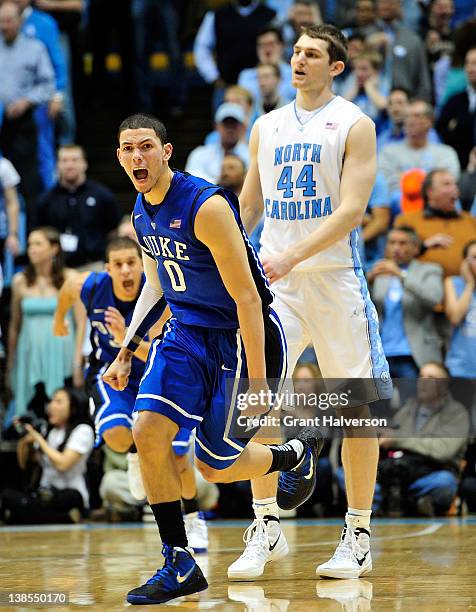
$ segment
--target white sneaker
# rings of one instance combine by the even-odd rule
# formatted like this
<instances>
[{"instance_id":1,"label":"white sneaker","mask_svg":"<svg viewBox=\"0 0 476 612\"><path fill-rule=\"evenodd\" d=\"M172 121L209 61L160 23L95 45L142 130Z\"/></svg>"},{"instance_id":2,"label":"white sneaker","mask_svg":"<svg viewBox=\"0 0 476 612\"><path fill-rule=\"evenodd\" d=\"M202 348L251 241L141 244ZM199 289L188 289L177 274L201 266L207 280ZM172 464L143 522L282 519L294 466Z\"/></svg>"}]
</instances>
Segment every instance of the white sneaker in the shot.
<instances>
[{"instance_id":1,"label":"white sneaker","mask_svg":"<svg viewBox=\"0 0 476 612\"><path fill-rule=\"evenodd\" d=\"M184 516L185 528L189 546L193 549L195 553L206 553L208 548L208 530L206 520L201 512L194 512Z\"/></svg>"},{"instance_id":2,"label":"white sneaker","mask_svg":"<svg viewBox=\"0 0 476 612\"><path fill-rule=\"evenodd\" d=\"M247 528L244 534L243 539L246 545L245 549L241 556L228 568L228 578L231 580L254 580L262 575L267 562L280 560L288 554L289 550L284 534L281 529L279 521L275 520L270 520L266 523L264 519L260 518L254 520L252 524Z\"/></svg>"},{"instance_id":3,"label":"white sneaker","mask_svg":"<svg viewBox=\"0 0 476 612\"><path fill-rule=\"evenodd\" d=\"M135 499L140 501L145 500L146 494L142 479L139 461L138 453L127 453L127 462L128 466L127 471L128 479L128 483L131 494Z\"/></svg>"},{"instance_id":4,"label":"white sneaker","mask_svg":"<svg viewBox=\"0 0 476 612\"><path fill-rule=\"evenodd\" d=\"M341 540L332 558L326 563L319 565L316 569L316 574L323 577L345 579L355 579L372 572L372 561L370 549L370 534L366 529L360 528L354 528L346 523L341 536Z\"/></svg>"}]
</instances>

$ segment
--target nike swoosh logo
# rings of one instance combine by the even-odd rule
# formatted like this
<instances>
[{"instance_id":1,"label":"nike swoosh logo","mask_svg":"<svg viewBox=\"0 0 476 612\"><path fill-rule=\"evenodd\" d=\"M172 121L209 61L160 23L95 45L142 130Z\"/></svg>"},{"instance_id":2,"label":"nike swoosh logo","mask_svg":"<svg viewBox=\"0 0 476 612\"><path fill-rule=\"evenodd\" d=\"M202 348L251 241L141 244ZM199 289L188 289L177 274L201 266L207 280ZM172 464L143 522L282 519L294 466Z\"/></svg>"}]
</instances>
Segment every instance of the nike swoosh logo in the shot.
<instances>
[{"instance_id":1,"label":"nike swoosh logo","mask_svg":"<svg viewBox=\"0 0 476 612\"><path fill-rule=\"evenodd\" d=\"M357 559L358 564L361 566L362 566L365 561L367 556L369 552L368 550L363 556L361 559Z\"/></svg>"},{"instance_id":2,"label":"nike swoosh logo","mask_svg":"<svg viewBox=\"0 0 476 612\"><path fill-rule=\"evenodd\" d=\"M307 479L311 479L313 475L313 466L314 462L313 455L311 454L310 468L309 473L303 478Z\"/></svg>"},{"instance_id":3,"label":"nike swoosh logo","mask_svg":"<svg viewBox=\"0 0 476 612\"><path fill-rule=\"evenodd\" d=\"M93 312L95 314L101 313L105 312L105 309L94 309Z\"/></svg>"},{"instance_id":4,"label":"nike swoosh logo","mask_svg":"<svg viewBox=\"0 0 476 612\"><path fill-rule=\"evenodd\" d=\"M136 214L138 215L134 215L134 219L137 219L143 215L141 214Z\"/></svg>"},{"instance_id":5,"label":"nike swoosh logo","mask_svg":"<svg viewBox=\"0 0 476 612\"><path fill-rule=\"evenodd\" d=\"M186 581L193 571L194 569L194 564L185 575L182 576L179 571L177 575L177 580L179 584L181 584Z\"/></svg>"},{"instance_id":6,"label":"nike swoosh logo","mask_svg":"<svg viewBox=\"0 0 476 612\"><path fill-rule=\"evenodd\" d=\"M222 363L221 369L225 371L230 371L234 370L232 368L228 368L223 364Z\"/></svg>"},{"instance_id":7,"label":"nike swoosh logo","mask_svg":"<svg viewBox=\"0 0 476 612\"><path fill-rule=\"evenodd\" d=\"M277 544L280 539L281 535L281 533L280 533L277 539L274 544L269 546L270 553L271 552L275 549L275 548Z\"/></svg>"}]
</instances>

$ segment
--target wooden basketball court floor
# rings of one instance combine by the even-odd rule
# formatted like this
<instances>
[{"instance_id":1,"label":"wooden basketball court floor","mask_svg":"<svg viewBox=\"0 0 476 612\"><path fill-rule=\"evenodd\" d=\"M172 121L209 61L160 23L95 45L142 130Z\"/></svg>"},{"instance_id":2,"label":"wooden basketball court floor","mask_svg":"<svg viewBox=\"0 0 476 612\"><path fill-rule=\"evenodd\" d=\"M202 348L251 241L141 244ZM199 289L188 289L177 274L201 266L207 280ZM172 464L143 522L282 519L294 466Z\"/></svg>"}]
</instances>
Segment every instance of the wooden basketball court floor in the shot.
<instances>
[{"instance_id":1,"label":"wooden basketball court floor","mask_svg":"<svg viewBox=\"0 0 476 612\"><path fill-rule=\"evenodd\" d=\"M476 516L460 519L382 519L373 521L373 544L374 572L364 579L340 581L317 579L314 566L330 557L341 530L341 520L316 520L282 521L291 551L285 560L267 566L264 579L254 582L228 582L226 574L227 567L242 551L242 533L248 523L241 521L210 522L210 553L196 556L210 583L209 589L201 594L162 605L159 609L267 612L352 611L389 610L434 612L445 611L476 610ZM126 591L144 582L161 565L160 544L155 524L90 524L70 526L24 527L0 527L0 600L5 601L5 592L65 591L69 593L69 606L46 606L50 610L83 609L106 611L123 609L152 610L151 606L130 606L125 601ZM25 610L33 608L0 606L0 609Z\"/></svg>"}]
</instances>

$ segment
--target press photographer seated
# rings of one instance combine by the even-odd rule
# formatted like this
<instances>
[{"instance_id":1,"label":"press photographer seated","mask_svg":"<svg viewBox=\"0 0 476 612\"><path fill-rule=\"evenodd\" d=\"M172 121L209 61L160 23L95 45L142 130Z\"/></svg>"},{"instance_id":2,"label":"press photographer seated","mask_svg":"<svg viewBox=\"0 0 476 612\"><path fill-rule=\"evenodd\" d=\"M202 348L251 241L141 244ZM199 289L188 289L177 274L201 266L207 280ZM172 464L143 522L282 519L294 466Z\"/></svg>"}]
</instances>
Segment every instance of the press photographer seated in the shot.
<instances>
[{"instance_id":1,"label":"press photographer seated","mask_svg":"<svg viewBox=\"0 0 476 612\"><path fill-rule=\"evenodd\" d=\"M87 459L93 447L94 439L93 430L89 422L87 404L77 392L68 388L61 388L55 392L47 407L48 431L45 437L28 423L19 423L19 428L24 430L25 434L18 443L17 454L19 464L22 469L29 469L32 463L40 463L42 471L39 487L28 493L22 491L9 489L4 491L0 500L0 519L12 524L65 523L78 522L87 511L89 500L85 477Z\"/></svg>"}]
</instances>

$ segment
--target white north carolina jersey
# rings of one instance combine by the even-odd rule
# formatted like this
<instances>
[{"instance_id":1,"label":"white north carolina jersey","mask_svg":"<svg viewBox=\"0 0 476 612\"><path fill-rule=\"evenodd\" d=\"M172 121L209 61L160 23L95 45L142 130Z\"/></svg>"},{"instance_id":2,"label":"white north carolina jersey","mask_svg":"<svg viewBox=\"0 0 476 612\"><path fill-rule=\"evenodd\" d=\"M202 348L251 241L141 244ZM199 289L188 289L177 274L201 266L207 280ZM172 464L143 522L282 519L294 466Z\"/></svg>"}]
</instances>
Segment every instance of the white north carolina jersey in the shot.
<instances>
[{"instance_id":1,"label":"white north carolina jersey","mask_svg":"<svg viewBox=\"0 0 476 612\"><path fill-rule=\"evenodd\" d=\"M298 119L294 102L258 118L259 134L258 165L263 196L265 219L261 240L261 256L281 253L316 230L340 205L340 182L346 141L349 130L364 114L356 105L337 95L303 125ZM352 267L360 266L357 250L357 230L323 251L299 264L294 270L308 270L316 268Z\"/></svg>"}]
</instances>

